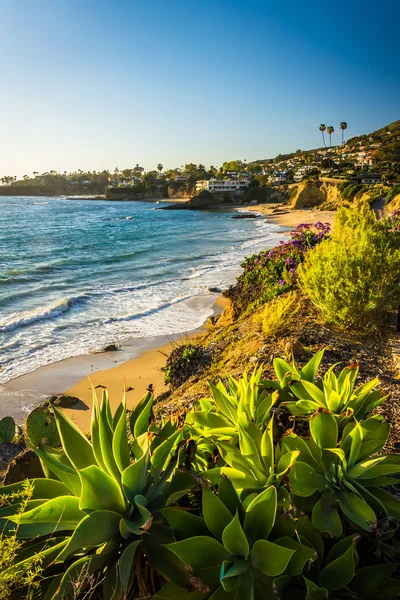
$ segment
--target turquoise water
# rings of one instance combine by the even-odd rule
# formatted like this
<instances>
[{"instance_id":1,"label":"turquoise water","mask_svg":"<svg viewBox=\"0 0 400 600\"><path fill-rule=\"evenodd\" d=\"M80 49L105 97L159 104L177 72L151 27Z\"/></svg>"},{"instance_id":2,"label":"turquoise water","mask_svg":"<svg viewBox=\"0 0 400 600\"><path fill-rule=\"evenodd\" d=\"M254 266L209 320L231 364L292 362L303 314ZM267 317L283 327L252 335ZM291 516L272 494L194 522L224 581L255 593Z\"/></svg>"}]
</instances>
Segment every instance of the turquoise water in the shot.
<instances>
[{"instance_id":1,"label":"turquoise water","mask_svg":"<svg viewBox=\"0 0 400 600\"><path fill-rule=\"evenodd\" d=\"M62 359L98 350L111 343L163 334L170 334L193 330L201 325L212 312L213 297L209 293L209 287L224 287L232 283L240 271L239 265L243 257L265 247L275 245L281 237L275 226L264 220L233 220L230 212L163 211L154 203L93 201L38 197L30 198L0 197L0 383ZM199 299L194 303L189 300L195 296Z\"/></svg>"}]
</instances>

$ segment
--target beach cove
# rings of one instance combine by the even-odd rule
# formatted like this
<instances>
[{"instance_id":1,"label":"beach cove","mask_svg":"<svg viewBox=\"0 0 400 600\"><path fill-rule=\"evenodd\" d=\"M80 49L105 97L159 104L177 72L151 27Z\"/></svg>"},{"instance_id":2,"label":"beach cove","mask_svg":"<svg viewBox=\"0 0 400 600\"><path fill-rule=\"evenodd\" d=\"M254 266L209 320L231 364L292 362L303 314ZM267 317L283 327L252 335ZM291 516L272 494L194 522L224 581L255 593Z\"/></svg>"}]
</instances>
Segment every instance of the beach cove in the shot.
<instances>
[{"instance_id":1,"label":"beach cove","mask_svg":"<svg viewBox=\"0 0 400 600\"><path fill-rule=\"evenodd\" d=\"M208 293L209 283L220 289L231 283L240 272L240 263L243 258L266 247L272 247L293 227L303 221L332 220L332 214L315 211L290 211L274 205L258 205L237 209L241 210L253 210L268 218L257 219L230 220L231 214L207 212L207 216L217 223L223 222L225 227L235 224L235 235L240 238L236 242L232 239L231 261L228 267L219 269L210 265L199 264L197 271L210 274L200 291L195 277L188 278L193 288L177 305L174 315L176 330L172 327L165 331L165 319L161 319L161 332L154 331L154 335L128 336L120 340L121 348L114 352L97 352L109 343L115 343L118 339L106 338L96 353L86 352L44 365L2 384L0 391L0 416L11 413L20 421L33 406L48 397L63 394L79 398L82 402L67 411L82 429L88 430L92 391L88 376L94 386L108 387L113 402L118 403L125 387L130 390L127 394L128 408L135 405L149 384L154 385L157 395L164 390L164 374L162 370L174 345L186 339L189 334L199 335L204 329L204 324L210 316L220 314L223 305L218 301L218 293ZM135 203L130 203L125 212L132 212ZM185 215L193 215L193 211L184 211ZM163 211L151 213L159 216ZM239 240L241 252L237 250ZM155 207L148 205L148 211ZM196 211L195 218L200 214Z\"/></svg>"}]
</instances>

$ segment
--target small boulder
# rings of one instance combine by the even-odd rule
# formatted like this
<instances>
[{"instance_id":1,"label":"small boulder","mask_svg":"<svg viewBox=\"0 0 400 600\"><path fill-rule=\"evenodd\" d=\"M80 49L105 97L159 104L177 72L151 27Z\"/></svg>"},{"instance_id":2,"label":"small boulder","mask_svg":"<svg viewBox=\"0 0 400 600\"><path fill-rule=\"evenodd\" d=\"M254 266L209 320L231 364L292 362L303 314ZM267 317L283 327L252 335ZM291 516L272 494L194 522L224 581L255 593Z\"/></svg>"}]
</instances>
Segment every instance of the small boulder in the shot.
<instances>
[{"instance_id":1,"label":"small boulder","mask_svg":"<svg viewBox=\"0 0 400 600\"><path fill-rule=\"evenodd\" d=\"M70 408L79 402L80 402L80 399L76 397L72 396L64 395L60 395L62 396L57 397L53 404L58 407L63 408Z\"/></svg>"},{"instance_id":2,"label":"small boulder","mask_svg":"<svg viewBox=\"0 0 400 600\"><path fill-rule=\"evenodd\" d=\"M11 461L5 474L4 485L16 483L25 479L42 478L45 476L39 459L35 453L31 449L26 449L21 452Z\"/></svg>"},{"instance_id":3,"label":"small boulder","mask_svg":"<svg viewBox=\"0 0 400 600\"><path fill-rule=\"evenodd\" d=\"M115 343L108 345L102 349L102 352L114 352L119 350L120 348L119 344Z\"/></svg>"}]
</instances>

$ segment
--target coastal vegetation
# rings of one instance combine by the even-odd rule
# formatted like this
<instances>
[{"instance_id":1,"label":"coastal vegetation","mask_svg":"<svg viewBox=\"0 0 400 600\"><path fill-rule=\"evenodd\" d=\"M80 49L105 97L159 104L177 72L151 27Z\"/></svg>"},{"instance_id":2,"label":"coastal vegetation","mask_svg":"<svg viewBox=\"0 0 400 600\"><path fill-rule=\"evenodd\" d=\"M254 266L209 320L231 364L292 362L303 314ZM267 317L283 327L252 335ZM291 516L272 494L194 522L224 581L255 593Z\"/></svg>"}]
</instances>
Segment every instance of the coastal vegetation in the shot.
<instances>
[{"instance_id":1,"label":"coastal vegetation","mask_svg":"<svg viewBox=\"0 0 400 600\"><path fill-rule=\"evenodd\" d=\"M165 375L171 391L157 400L150 390L129 414L124 397L113 414L105 389L100 402L94 389L90 435L86 437L58 407L37 409L28 417L24 431L27 444L42 465L44 477L11 483L0 489L0 577L2 598L142 598L194 600L337 599L393 600L400 592L398 570L400 502L396 488L400 466L398 450L399 428L394 379L386 340L400 295L399 213L379 222L366 201L338 211L333 233L325 223L301 224L284 244L246 259L239 281L225 293L229 300L223 315L203 339L178 345L169 358Z\"/></svg>"}]
</instances>

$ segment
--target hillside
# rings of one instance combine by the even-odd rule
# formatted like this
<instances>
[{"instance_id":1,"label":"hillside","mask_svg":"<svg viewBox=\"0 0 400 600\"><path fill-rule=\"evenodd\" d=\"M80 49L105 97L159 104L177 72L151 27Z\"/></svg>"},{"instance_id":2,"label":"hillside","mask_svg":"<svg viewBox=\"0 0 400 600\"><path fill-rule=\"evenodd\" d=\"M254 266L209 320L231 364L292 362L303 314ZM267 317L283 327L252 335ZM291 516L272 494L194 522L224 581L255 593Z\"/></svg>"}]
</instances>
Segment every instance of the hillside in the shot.
<instances>
[{"instance_id":1,"label":"hillside","mask_svg":"<svg viewBox=\"0 0 400 600\"><path fill-rule=\"evenodd\" d=\"M371 145L377 144L386 146L391 143L400 136L400 119L371 133L361 135L350 138L346 143L345 146L350 148L363 143L364 149L369 149ZM301 154L306 155L314 154L324 150L324 146L307 150L296 150L295 152L284 154L280 154L272 158L258 159L249 163L249 165L266 164L278 161L285 161L293 159ZM332 150L339 148L339 145L332 145Z\"/></svg>"}]
</instances>

